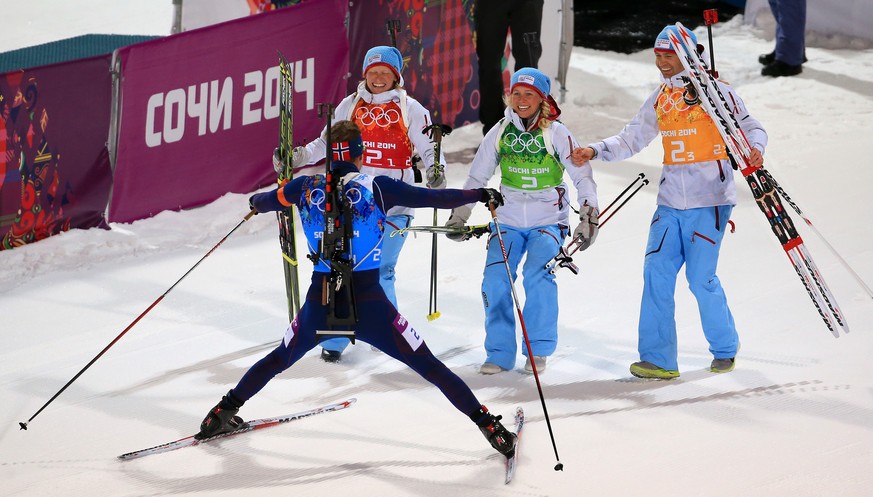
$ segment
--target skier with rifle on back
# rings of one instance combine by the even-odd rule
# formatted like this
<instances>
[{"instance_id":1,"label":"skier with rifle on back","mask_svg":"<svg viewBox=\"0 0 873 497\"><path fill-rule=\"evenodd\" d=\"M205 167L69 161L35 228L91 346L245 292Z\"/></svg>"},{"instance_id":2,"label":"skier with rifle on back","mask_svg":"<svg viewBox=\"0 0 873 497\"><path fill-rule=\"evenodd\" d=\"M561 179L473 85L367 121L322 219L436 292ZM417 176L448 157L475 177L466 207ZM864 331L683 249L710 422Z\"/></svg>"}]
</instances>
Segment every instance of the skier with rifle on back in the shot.
<instances>
[{"instance_id":1,"label":"skier with rifle on back","mask_svg":"<svg viewBox=\"0 0 873 497\"><path fill-rule=\"evenodd\" d=\"M366 53L362 67L363 78L356 91L342 100L336 107L335 113L339 118L351 120L361 129L366 148L363 160L362 172L374 176L385 176L410 184L422 182L420 171L412 163L413 152L417 152L424 163L427 187L433 189L446 188L445 176L436 172L433 163L445 164L444 158L434 158L434 149L431 139L421 131L433 123L430 114L419 102L405 93L401 74L403 63L402 54L395 47L375 46ZM389 300L398 308L395 290L395 269L406 235L386 238L380 257L380 281ZM301 147L295 147L291 158L294 168L318 162L326 154L325 129L320 137ZM392 231L410 227L414 209L399 205L392 207L387 213L386 224ZM344 338L336 338L322 342L322 359L328 362L337 362L350 342ZM274 167L277 171L285 167L274 153Z\"/></svg>"},{"instance_id":2,"label":"skier with rifle on back","mask_svg":"<svg viewBox=\"0 0 873 497\"><path fill-rule=\"evenodd\" d=\"M291 205L297 206L315 267L304 304L288 328L281 343L246 372L240 380L204 418L197 439L203 439L238 429L245 422L236 414L242 405L261 390L273 377L289 368L317 344L317 330L352 331L355 338L366 342L407 365L424 378L438 387L454 406L472 420L495 449L508 458L514 454L517 437L500 423L501 417L489 413L465 383L432 354L422 338L390 301L380 283L378 254L385 234L387 213L394 206L450 208L478 201L495 207L504 203L501 194L494 189L484 188L463 190L418 188L385 176L374 176L361 172L365 150L360 129L351 121L340 121L329 128L332 156L335 160L328 174L298 177L273 191L252 195L250 205L259 213L282 210ZM337 281L349 288L349 292L327 290L326 284L333 288ZM345 276L337 275L337 267L347 265L352 269ZM339 232L346 238L332 241L330 247L321 240L332 239ZM335 317L355 317L342 325L336 325ZM328 255L324 249L338 246L343 248ZM327 227L325 218L335 220Z\"/></svg>"}]
</instances>

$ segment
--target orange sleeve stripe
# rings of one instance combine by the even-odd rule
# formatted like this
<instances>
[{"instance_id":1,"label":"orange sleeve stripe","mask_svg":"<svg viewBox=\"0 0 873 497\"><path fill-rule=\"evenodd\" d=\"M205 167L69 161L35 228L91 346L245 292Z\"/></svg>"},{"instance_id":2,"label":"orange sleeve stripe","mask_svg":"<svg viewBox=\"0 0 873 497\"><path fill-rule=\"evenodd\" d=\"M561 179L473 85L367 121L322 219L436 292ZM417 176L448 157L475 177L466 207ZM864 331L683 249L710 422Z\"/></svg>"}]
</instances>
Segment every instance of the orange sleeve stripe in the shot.
<instances>
[{"instance_id":1,"label":"orange sleeve stripe","mask_svg":"<svg viewBox=\"0 0 873 497\"><path fill-rule=\"evenodd\" d=\"M277 196L279 201L283 206L288 207L292 206L293 204L287 200L284 194L284 187L282 187L277 190Z\"/></svg>"}]
</instances>

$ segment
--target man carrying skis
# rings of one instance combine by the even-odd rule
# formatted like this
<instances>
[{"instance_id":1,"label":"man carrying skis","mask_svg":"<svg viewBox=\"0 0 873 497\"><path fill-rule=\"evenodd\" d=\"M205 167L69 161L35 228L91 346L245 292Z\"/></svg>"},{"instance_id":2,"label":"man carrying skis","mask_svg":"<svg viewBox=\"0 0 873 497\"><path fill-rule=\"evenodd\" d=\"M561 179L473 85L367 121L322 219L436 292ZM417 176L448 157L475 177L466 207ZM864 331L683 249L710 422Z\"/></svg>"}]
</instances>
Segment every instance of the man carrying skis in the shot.
<instances>
[{"instance_id":1,"label":"man carrying skis","mask_svg":"<svg viewBox=\"0 0 873 497\"><path fill-rule=\"evenodd\" d=\"M345 326L333 326L334 330L353 330L358 338L407 365L421 376L437 386L455 407L474 421L494 448L508 458L514 454L517 437L500 423L501 416L494 416L480 403L467 385L432 354L421 337L388 299L379 281L379 251L383 239L386 214L393 206L451 208L477 201L500 206L504 201L498 191L486 188L463 190L418 188L385 176L373 176L359 172L363 162L364 147L360 129L351 121L340 121L330 128L333 157L332 175L342 178L337 191L342 192L348 212L342 212L341 223L352 223L343 258L352 263L351 281L343 281L354 291L351 300L344 292L337 292L333 305L337 314L354 315L353 306L357 308L357 323ZM291 205L297 206L315 265L310 286L303 306L286 331L281 344L247 371L236 386L228 392L203 420L197 438L202 439L237 429L245 422L236 414L240 407L263 388L272 378L290 367L317 344L317 331L330 328L329 307L323 301L323 293L331 272L330 261L325 261L318 242L325 238L325 210L332 210L326 203L330 192L324 174L297 178L270 192L253 195L249 204L260 213L284 209Z\"/></svg>"},{"instance_id":2,"label":"man carrying skis","mask_svg":"<svg viewBox=\"0 0 873 497\"><path fill-rule=\"evenodd\" d=\"M644 283L638 330L640 360L629 367L634 377L670 379L680 376L678 368L674 294L678 272L684 263L689 286L697 301L704 333L714 358L709 369L717 373L732 371L739 342L737 330L716 270L721 243L736 197L733 173L724 143L715 124L702 107L679 58L669 41L668 30L678 35L676 26L666 26L654 42L655 63L661 74L661 84L646 100L635 117L616 135L572 152L575 165L582 165L594 158L609 162L625 160L642 150L658 135L662 138L664 153L656 210L651 222L644 263ZM768 137L761 124L748 113L743 102L728 84L718 81L720 89L752 147L750 166L761 166ZM693 44L702 49L691 32Z\"/></svg>"}]
</instances>

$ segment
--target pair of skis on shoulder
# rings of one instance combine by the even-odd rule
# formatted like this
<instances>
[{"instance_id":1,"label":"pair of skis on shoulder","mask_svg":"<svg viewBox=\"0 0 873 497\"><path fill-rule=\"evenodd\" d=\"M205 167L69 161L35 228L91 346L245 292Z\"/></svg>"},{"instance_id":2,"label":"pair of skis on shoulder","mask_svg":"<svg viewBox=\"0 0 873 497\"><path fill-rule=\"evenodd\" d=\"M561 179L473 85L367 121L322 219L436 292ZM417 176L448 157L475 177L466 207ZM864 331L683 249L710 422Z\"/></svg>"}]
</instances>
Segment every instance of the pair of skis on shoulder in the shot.
<instances>
[{"instance_id":1,"label":"pair of skis on shoulder","mask_svg":"<svg viewBox=\"0 0 873 497\"><path fill-rule=\"evenodd\" d=\"M352 406L356 401L355 397L347 400L287 415L257 419L245 422L239 429L204 439L197 439L195 435L188 436L181 439L148 448L126 453L117 457L121 460L126 461L151 455L163 453L231 437L244 433L271 427L320 414L342 410ZM510 483L515 473L519 452L519 444L524 422L524 411L518 406L515 417L515 429L517 437L515 452L511 458L506 458L505 467L505 484Z\"/></svg>"},{"instance_id":2,"label":"pair of skis on shoulder","mask_svg":"<svg viewBox=\"0 0 873 497\"><path fill-rule=\"evenodd\" d=\"M834 336L840 337L838 326L847 334L849 329L844 316L812 257L782 203L783 198L811 228L812 224L770 173L761 166L752 166L750 160L752 149L709 68L697 49L688 30L680 23L676 23L676 30L678 34L668 31L670 41L684 68L690 76L688 80L693 86L700 100L700 104L715 124L727 148L728 153L745 178L759 207L766 217L774 234L778 239L823 321Z\"/></svg>"}]
</instances>

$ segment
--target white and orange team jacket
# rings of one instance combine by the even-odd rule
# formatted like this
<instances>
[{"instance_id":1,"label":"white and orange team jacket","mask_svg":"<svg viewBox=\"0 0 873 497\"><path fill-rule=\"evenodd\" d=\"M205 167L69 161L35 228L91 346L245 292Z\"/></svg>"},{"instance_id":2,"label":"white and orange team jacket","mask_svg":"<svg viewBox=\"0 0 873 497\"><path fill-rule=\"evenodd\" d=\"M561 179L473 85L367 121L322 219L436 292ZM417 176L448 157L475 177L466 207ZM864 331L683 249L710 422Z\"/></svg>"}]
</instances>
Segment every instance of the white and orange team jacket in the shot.
<instances>
[{"instance_id":1,"label":"white and orange team jacket","mask_svg":"<svg viewBox=\"0 0 873 497\"><path fill-rule=\"evenodd\" d=\"M359 85L356 92L344 98L334 109L334 123L340 120L350 120L357 123L361 129L365 147L364 162L360 172L374 176L386 176L414 185L414 174L411 165L412 152L417 152L423 161L426 173L434 166L434 149L432 139L421 130L433 123L429 111L402 89L395 89L377 94L369 93L363 80ZM315 163L324 158L326 151L326 127L320 137L305 145L310 163ZM414 215L415 209L396 205L389 210L388 215ZM444 156L439 159L441 164L446 165ZM426 186L422 183L416 186Z\"/></svg>"},{"instance_id":2,"label":"white and orange team jacket","mask_svg":"<svg viewBox=\"0 0 873 497\"><path fill-rule=\"evenodd\" d=\"M624 160L638 153L657 137L661 137L664 151L663 166L656 204L684 210L694 208L736 204L736 192L733 169L727 156L724 143L715 125L699 105L688 105L683 98L685 86L681 78L687 72L683 72L668 79L662 77L662 84L647 98L634 118L617 134L588 146L596 150L598 159L609 162ZM757 149L763 154L768 141L768 136L761 123L749 114L740 98L728 84L718 81L719 88L751 146Z\"/></svg>"}]
</instances>

